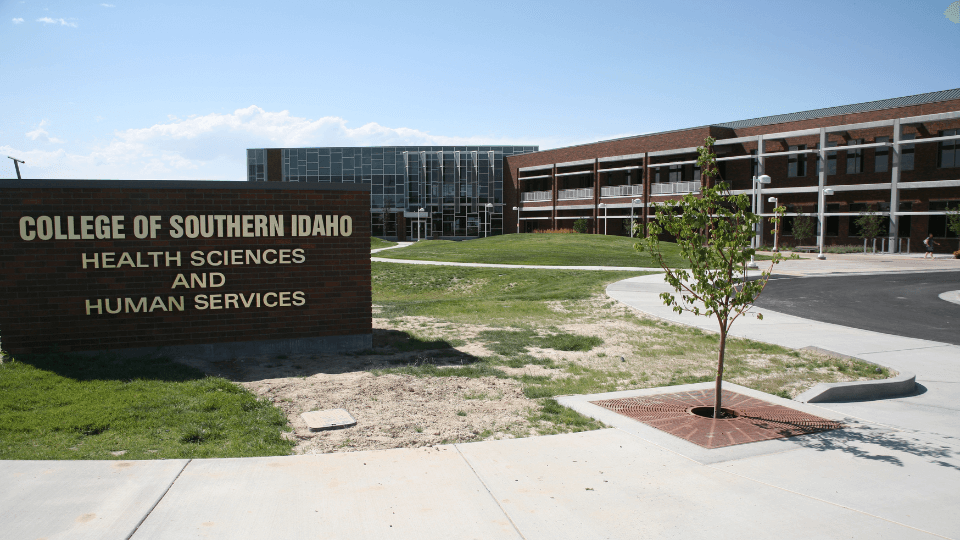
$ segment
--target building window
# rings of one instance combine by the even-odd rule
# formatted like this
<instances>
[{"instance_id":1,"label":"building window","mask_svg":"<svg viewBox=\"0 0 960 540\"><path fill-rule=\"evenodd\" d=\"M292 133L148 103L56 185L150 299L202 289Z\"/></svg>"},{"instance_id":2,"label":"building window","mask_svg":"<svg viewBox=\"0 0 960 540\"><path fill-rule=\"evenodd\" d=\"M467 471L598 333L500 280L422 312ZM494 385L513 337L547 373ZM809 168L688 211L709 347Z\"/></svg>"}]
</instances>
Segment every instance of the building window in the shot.
<instances>
[{"instance_id":1,"label":"building window","mask_svg":"<svg viewBox=\"0 0 960 540\"><path fill-rule=\"evenodd\" d=\"M825 216L825 236L839 236L839 230L840 216ZM840 203L831 203L825 205L825 213L840 213Z\"/></svg>"},{"instance_id":2,"label":"building window","mask_svg":"<svg viewBox=\"0 0 960 540\"><path fill-rule=\"evenodd\" d=\"M683 166L679 165L674 165L669 167L668 177L670 182L683 182Z\"/></svg>"},{"instance_id":3,"label":"building window","mask_svg":"<svg viewBox=\"0 0 960 540\"><path fill-rule=\"evenodd\" d=\"M759 172L759 161L756 157L751 160L751 171L752 177L757 177ZM753 157L757 155L757 150L751 150L750 153Z\"/></svg>"},{"instance_id":4,"label":"building window","mask_svg":"<svg viewBox=\"0 0 960 540\"><path fill-rule=\"evenodd\" d=\"M846 166L846 174L855 174L863 172L863 148L855 148L847 151ZM851 139L847 146L854 146L863 144L863 139Z\"/></svg>"},{"instance_id":5,"label":"building window","mask_svg":"<svg viewBox=\"0 0 960 540\"><path fill-rule=\"evenodd\" d=\"M655 169L654 179L654 183L660 183L661 181L660 169L659 167Z\"/></svg>"},{"instance_id":6,"label":"building window","mask_svg":"<svg viewBox=\"0 0 960 540\"><path fill-rule=\"evenodd\" d=\"M806 174L806 154L792 154L788 156L788 177L804 177ZM805 150L807 145L797 145L795 146L789 146L789 151Z\"/></svg>"},{"instance_id":7,"label":"building window","mask_svg":"<svg viewBox=\"0 0 960 540\"><path fill-rule=\"evenodd\" d=\"M900 166L901 171L910 171L914 170L914 159L915 153L914 144L902 144L900 148L901 155ZM903 134L900 140L915 140L915 134Z\"/></svg>"},{"instance_id":8,"label":"building window","mask_svg":"<svg viewBox=\"0 0 960 540\"><path fill-rule=\"evenodd\" d=\"M836 175L836 169L837 153L834 151L828 151L826 160L827 162L827 175ZM822 171L822 160L818 157L818 167L817 171L819 175ZM826 147L832 148L837 146L837 142L828 142ZM821 149L819 143L817 145L817 149Z\"/></svg>"},{"instance_id":9,"label":"building window","mask_svg":"<svg viewBox=\"0 0 960 540\"><path fill-rule=\"evenodd\" d=\"M939 144L938 167L943 168L947 168L960 167L960 144L957 144L957 140L951 140L947 141L941 141ZM954 129L952 130L946 130L939 133L940 136L954 136L960 134L960 130Z\"/></svg>"},{"instance_id":10,"label":"building window","mask_svg":"<svg viewBox=\"0 0 960 540\"><path fill-rule=\"evenodd\" d=\"M694 181L699 182L701 179L701 167L698 165L694 164L693 166L692 179Z\"/></svg>"},{"instance_id":11,"label":"building window","mask_svg":"<svg viewBox=\"0 0 960 540\"><path fill-rule=\"evenodd\" d=\"M932 233L936 237L942 238L947 237L957 237L956 233L948 230L947 225L946 215L931 215L928 221L928 233ZM942 201L930 201L928 205L928 211L944 211L957 209L960 205L960 201Z\"/></svg>"},{"instance_id":12,"label":"building window","mask_svg":"<svg viewBox=\"0 0 960 540\"><path fill-rule=\"evenodd\" d=\"M888 170L889 156L889 147L875 147L875 163L874 172L885 172ZM888 137L883 136L875 138L875 143L884 143L889 142L890 138Z\"/></svg>"}]
</instances>

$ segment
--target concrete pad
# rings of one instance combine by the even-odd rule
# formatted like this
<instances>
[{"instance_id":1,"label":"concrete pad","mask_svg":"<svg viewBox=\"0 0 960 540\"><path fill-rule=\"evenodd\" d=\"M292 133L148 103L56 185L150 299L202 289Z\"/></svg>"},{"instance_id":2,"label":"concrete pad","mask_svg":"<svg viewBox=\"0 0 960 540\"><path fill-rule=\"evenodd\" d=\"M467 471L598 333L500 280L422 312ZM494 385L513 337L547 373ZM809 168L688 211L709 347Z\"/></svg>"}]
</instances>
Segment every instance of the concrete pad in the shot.
<instances>
[{"instance_id":1,"label":"concrete pad","mask_svg":"<svg viewBox=\"0 0 960 540\"><path fill-rule=\"evenodd\" d=\"M470 538L482 539L519 538L515 528L454 446L448 446L415 449L259 458L194 460L134 536L134 540L213 538L247 539L280 538L394 538L427 539Z\"/></svg>"},{"instance_id":2,"label":"concrete pad","mask_svg":"<svg viewBox=\"0 0 960 540\"><path fill-rule=\"evenodd\" d=\"M638 538L727 539L758 538L798 539L825 538L934 538L929 534L873 516L693 462L619 430L611 429L583 433L458 445L461 451L527 540L601 538L634 540Z\"/></svg>"},{"instance_id":3,"label":"concrete pad","mask_svg":"<svg viewBox=\"0 0 960 540\"><path fill-rule=\"evenodd\" d=\"M710 389L714 383L696 383L684 385L586 395L562 396L555 397L559 403L585 415L638 437L677 454L702 464L714 463L773 453L779 453L801 448L800 440L811 435L769 440L720 448L707 449L631 418L591 403L593 401L647 396ZM731 383L724 382L724 389L810 414L852 425L859 424L859 420L838 412L781 398Z\"/></svg>"},{"instance_id":4,"label":"concrete pad","mask_svg":"<svg viewBox=\"0 0 960 540\"><path fill-rule=\"evenodd\" d=\"M843 414L879 424L895 427L903 431L919 434L955 447L960 451L960 401L955 397L960 392L959 383L945 383L929 381L918 381L922 388L921 392L904 398L840 403L820 403L818 406Z\"/></svg>"},{"instance_id":5,"label":"concrete pad","mask_svg":"<svg viewBox=\"0 0 960 540\"><path fill-rule=\"evenodd\" d=\"M316 431L349 427L357 424L356 420L349 412L344 409L325 409L327 410L312 411L301 413L301 417L306 423L308 427L311 431Z\"/></svg>"},{"instance_id":6,"label":"concrete pad","mask_svg":"<svg viewBox=\"0 0 960 540\"><path fill-rule=\"evenodd\" d=\"M842 430L805 437L805 450L783 454L774 454L715 464L713 468L828 502L949 538L960 538L960 514L950 509L960 508L960 454L957 448L931 442L904 432L874 427L861 426L854 429Z\"/></svg>"},{"instance_id":7,"label":"concrete pad","mask_svg":"<svg viewBox=\"0 0 960 540\"><path fill-rule=\"evenodd\" d=\"M12 539L59 539L126 540L163 495L189 460L164 460L160 461L0 461L0 537Z\"/></svg>"}]
</instances>

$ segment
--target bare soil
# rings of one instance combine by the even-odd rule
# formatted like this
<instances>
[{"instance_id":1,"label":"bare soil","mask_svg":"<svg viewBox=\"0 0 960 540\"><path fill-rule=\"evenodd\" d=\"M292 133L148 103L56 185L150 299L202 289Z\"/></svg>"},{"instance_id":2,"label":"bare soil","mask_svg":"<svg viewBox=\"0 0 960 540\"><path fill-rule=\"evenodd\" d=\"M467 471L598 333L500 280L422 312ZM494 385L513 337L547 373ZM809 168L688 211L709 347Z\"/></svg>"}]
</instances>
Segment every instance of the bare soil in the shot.
<instances>
[{"instance_id":1,"label":"bare soil","mask_svg":"<svg viewBox=\"0 0 960 540\"><path fill-rule=\"evenodd\" d=\"M361 354L318 356L311 355L238 358L227 362L206 363L180 359L209 373L234 380L257 395L271 401L285 412L294 431L286 435L297 442L294 453L305 454L427 446L455 442L521 437L569 430L535 418L541 403L523 394L522 376L547 376L554 380L572 375L565 367L573 364L615 375L612 390L663 386L681 374L692 376L713 376L716 350L691 349L674 336L675 328L635 316L632 310L601 295L587 301L551 302L550 309L558 313L575 315L537 331L561 331L601 338L604 343L584 353L530 347L529 357L552 360L556 365L496 366L510 378L445 376L429 377L391 373L377 375L374 371L428 362L449 371L493 354L478 337L482 331L504 328L454 324L423 317L374 318L374 349ZM820 367L764 372L773 355L752 355L742 360L758 371L724 380L758 388L767 383L794 396L820 382L855 380L853 376ZM307 411L344 408L358 421L355 427L311 432L299 415ZM412 335L422 341L445 340L458 345L427 350L408 350ZM827 357L804 351L805 360Z\"/></svg>"}]
</instances>

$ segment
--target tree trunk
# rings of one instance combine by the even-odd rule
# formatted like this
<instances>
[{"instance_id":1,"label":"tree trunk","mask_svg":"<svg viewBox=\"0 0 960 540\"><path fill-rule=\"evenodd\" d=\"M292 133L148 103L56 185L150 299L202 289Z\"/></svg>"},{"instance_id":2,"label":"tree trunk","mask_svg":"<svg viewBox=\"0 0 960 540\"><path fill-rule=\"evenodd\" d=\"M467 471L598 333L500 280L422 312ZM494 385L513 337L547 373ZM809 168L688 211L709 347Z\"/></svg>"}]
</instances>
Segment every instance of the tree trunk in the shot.
<instances>
[{"instance_id":1,"label":"tree trunk","mask_svg":"<svg viewBox=\"0 0 960 540\"><path fill-rule=\"evenodd\" d=\"M724 364L725 344L727 329L725 325L721 324L720 327L720 337L718 365L715 387L714 419L719 418L721 408L721 403L722 381Z\"/></svg>"}]
</instances>

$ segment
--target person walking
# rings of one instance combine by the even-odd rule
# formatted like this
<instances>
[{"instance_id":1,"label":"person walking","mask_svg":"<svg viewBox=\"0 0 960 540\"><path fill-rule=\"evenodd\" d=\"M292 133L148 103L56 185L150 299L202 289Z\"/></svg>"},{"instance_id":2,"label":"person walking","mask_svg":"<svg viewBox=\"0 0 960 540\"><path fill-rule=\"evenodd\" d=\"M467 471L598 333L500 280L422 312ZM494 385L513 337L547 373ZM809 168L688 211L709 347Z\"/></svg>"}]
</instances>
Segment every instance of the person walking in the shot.
<instances>
[{"instance_id":1,"label":"person walking","mask_svg":"<svg viewBox=\"0 0 960 540\"><path fill-rule=\"evenodd\" d=\"M925 251L924 258L926 259L928 255L933 259L933 245L940 245L933 240L933 236L932 233L929 233L927 238L923 242L925 247Z\"/></svg>"}]
</instances>

